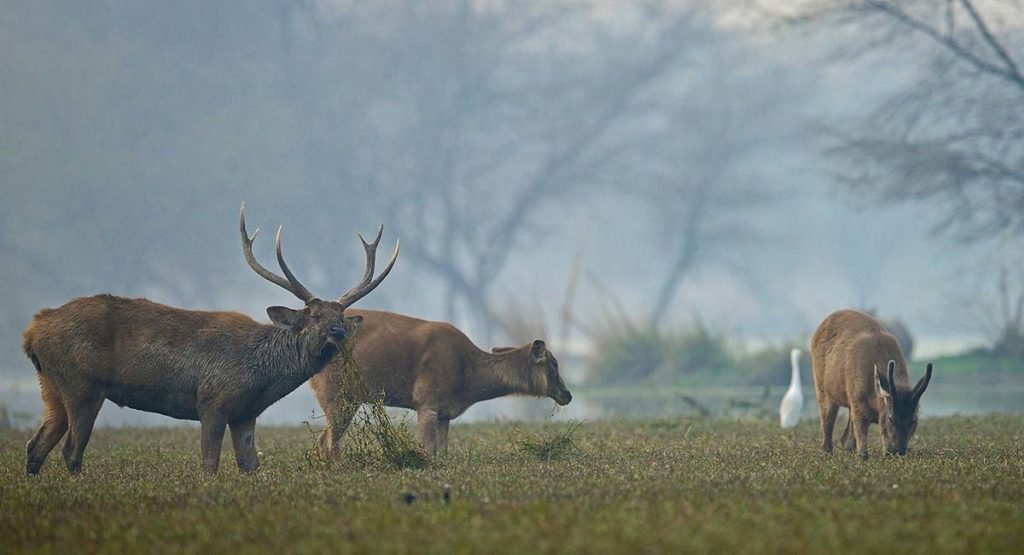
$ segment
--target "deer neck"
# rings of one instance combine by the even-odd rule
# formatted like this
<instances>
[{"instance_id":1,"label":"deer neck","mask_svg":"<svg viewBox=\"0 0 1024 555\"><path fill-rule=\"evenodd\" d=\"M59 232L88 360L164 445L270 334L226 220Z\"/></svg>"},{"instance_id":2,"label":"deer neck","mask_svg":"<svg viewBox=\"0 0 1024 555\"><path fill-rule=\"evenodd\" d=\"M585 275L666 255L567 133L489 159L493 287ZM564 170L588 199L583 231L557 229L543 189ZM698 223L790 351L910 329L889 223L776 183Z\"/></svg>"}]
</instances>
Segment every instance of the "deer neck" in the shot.
<instances>
[{"instance_id":1,"label":"deer neck","mask_svg":"<svg viewBox=\"0 0 1024 555\"><path fill-rule=\"evenodd\" d=\"M246 364L248 370L266 380L273 386L290 387L284 394L296 388L324 368L338 350L334 345L290 330L274 327L270 327L258 337L253 348L249 349Z\"/></svg>"},{"instance_id":2,"label":"deer neck","mask_svg":"<svg viewBox=\"0 0 1024 555\"><path fill-rule=\"evenodd\" d=\"M544 395L542 389L529 374L530 366L525 353L515 351L507 353L493 354L480 351L474 362L472 371L466 373L466 390L469 394L472 402L481 401L509 395Z\"/></svg>"}]
</instances>

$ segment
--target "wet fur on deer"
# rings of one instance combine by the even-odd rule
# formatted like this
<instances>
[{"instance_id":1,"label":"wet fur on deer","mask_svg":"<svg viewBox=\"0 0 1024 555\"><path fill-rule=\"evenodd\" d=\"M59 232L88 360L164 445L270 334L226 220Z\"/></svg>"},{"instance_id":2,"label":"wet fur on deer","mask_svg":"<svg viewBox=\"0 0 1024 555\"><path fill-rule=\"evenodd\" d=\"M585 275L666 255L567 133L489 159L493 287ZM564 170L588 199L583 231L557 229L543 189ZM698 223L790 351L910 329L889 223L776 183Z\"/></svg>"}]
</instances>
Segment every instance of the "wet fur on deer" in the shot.
<instances>
[{"instance_id":1,"label":"wet fur on deer","mask_svg":"<svg viewBox=\"0 0 1024 555\"><path fill-rule=\"evenodd\" d=\"M50 451L67 432L63 455L69 472L79 473L96 417L105 399L127 407L201 422L203 470L217 471L225 427L230 427L236 462L242 471L254 471L259 465L254 442L255 420L265 409L323 369L359 324L360 316L346 317L344 309L376 287L390 271L398 255L397 247L388 266L377 278L373 278L375 249L382 232L372 244L363 242L368 257L363 281L334 302L315 298L294 276L284 263L278 231L277 258L285 277L281 277L261 266L251 254L252 240L245 231L244 206L239 221L244 256L255 273L295 294L306 306L300 310L277 306L266 309L274 325L259 323L240 313L187 310L154 303L145 299L131 299L105 294L75 299L56 309L45 309L36 314L23 335L23 347L37 371L44 408L43 423L26 447L26 473L38 473Z\"/></svg>"}]
</instances>

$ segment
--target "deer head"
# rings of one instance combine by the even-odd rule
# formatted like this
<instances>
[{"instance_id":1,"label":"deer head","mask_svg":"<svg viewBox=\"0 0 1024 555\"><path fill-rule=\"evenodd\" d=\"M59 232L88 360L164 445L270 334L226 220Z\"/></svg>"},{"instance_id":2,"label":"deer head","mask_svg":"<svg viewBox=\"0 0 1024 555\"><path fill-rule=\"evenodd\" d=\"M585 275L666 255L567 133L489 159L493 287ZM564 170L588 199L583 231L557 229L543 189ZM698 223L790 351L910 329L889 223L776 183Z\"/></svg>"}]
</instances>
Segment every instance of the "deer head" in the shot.
<instances>
[{"instance_id":1,"label":"deer head","mask_svg":"<svg viewBox=\"0 0 1024 555\"><path fill-rule=\"evenodd\" d=\"M280 306L272 306L267 309L268 316L275 325L292 331L305 337L312 343L325 347L329 345L340 346L345 339L353 335L362 319L360 316L348 317L344 315L345 309L375 289L388 275L396 262L399 252L398 241L389 263L379 276L374 279L376 251L384 229L381 225L374 241L369 243L359 234L366 255L365 270L362 280L355 286L337 299L332 301L317 298L293 275L283 258L280 226L276 238L276 257L284 277L279 276L262 266L253 255L252 245L260 229L257 229L250 238L246 229L243 201L240 214L240 230L243 254L247 263L258 275L290 292L306 304L301 310Z\"/></svg>"},{"instance_id":2,"label":"deer head","mask_svg":"<svg viewBox=\"0 0 1024 555\"><path fill-rule=\"evenodd\" d=\"M572 396L559 374L558 362L554 355L546 349L546 345L544 341L537 339L528 345L528 366L525 370L530 374L527 381L542 390L534 391L533 394L546 396L551 398L558 404L562 406L566 405L572 400ZM493 347L492 353L501 354L519 350L523 347Z\"/></svg>"},{"instance_id":3,"label":"deer head","mask_svg":"<svg viewBox=\"0 0 1024 555\"><path fill-rule=\"evenodd\" d=\"M927 366L925 376L911 389L904 386L897 386L894 381L895 361L890 359L887 368L887 372L884 378L879 374L877 364L874 368L875 391L880 400L879 421L883 445L887 454L905 455L910 441L915 431L918 422L919 402L931 379L933 366L930 362Z\"/></svg>"}]
</instances>

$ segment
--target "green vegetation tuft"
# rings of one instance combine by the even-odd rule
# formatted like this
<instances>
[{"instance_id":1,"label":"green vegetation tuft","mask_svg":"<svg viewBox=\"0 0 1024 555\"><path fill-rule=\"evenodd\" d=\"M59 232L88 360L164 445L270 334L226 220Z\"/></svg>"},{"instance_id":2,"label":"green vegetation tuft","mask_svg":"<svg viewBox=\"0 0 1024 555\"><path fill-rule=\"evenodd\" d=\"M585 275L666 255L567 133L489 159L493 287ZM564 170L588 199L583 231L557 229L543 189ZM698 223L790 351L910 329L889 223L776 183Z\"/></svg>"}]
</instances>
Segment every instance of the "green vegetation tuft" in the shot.
<instances>
[{"instance_id":1,"label":"green vegetation tuft","mask_svg":"<svg viewBox=\"0 0 1024 555\"><path fill-rule=\"evenodd\" d=\"M527 454L541 461L561 460L579 452L579 449L572 437L582 428L582 422L574 421L565 426L553 426L538 432L528 432L517 427L513 428L515 446L519 452Z\"/></svg>"},{"instance_id":2,"label":"green vegetation tuft","mask_svg":"<svg viewBox=\"0 0 1024 555\"><path fill-rule=\"evenodd\" d=\"M615 325L605 325L592 339L593 349L588 361L586 375L588 383L594 385L618 385L644 381L650 383L672 383L686 376L702 376L716 373L734 366L726 335L716 333L703 323L698 323L690 328L673 331L664 331L649 325L621 321Z\"/></svg>"},{"instance_id":3,"label":"green vegetation tuft","mask_svg":"<svg viewBox=\"0 0 1024 555\"><path fill-rule=\"evenodd\" d=\"M585 433L572 436L581 454L547 462L520 451L509 439L509 426L492 424L455 425L448 456L424 469L310 467L304 460L309 436L299 428L257 428L257 442L263 454L261 468L252 476L238 473L226 448L220 474L208 477L199 471L199 440L195 428L95 430L81 476L69 477L56 450L37 477L24 476L24 446L30 431L0 431L0 553L49 552L367 552L606 553L745 552L768 553L847 552L1018 553L1024 539L1024 416L925 418L906 458L879 457L877 428L871 429L872 455L866 462L840 451L830 456L820 452L817 421L805 421L794 430L781 430L771 421L707 419L588 421ZM551 433L556 425L521 425L524 433ZM442 499L445 484L451 484L450 504Z\"/></svg>"},{"instance_id":4,"label":"green vegetation tuft","mask_svg":"<svg viewBox=\"0 0 1024 555\"><path fill-rule=\"evenodd\" d=\"M966 353L927 360L934 363L936 372L940 371L946 376L958 382L965 383L1007 383L1020 384L1024 373L1024 359L998 355L986 350L977 350ZM918 365L925 361L914 361Z\"/></svg>"},{"instance_id":5,"label":"green vegetation tuft","mask_svg":"<svg viewBox=\"0 0 1024 555\"><path fill-rule=\"evenodd\" d=\"M605 324L594 338L592 352L586 362L586 381L589 386L714 384L747 385L787 385L790 378L790 350L796 345L792 343L771 345L749 352L743 352L730 342L726 334L717 332L704 323L699 322L688 328L665 330L620 320L613 324ZM803 346L802 367L807 369L809 378L810 358Z\"/></svg>"},{"instance_id":6,"label":"green vegetation tuft","mask_svg":"<svg viewBox=\"0 0 1024 555\"><path fill-rule=\"evenodd\" d=\"M790 350L795 347L802 350L800 362L805 384L811 384L811 358L808 345L790 342L768 345L752 350L739 349L724 333L719 333L700 322L688 328L667 331L619 320L614 324L606 323L594 337L593 348L585 363L586 386L593 387L639 386L646 387L711 385L756 386L784 386L790 382ZM942 379L962 384L1019 383L1024 371L1024 359L1014 355L1016 347L999 347L974 350L963 354L929 359ZM1002 341L999 345L1009 345L1016 339L1010 338ZM914 361L915 366L925 361Z\"/></svg>"}]
</instances>

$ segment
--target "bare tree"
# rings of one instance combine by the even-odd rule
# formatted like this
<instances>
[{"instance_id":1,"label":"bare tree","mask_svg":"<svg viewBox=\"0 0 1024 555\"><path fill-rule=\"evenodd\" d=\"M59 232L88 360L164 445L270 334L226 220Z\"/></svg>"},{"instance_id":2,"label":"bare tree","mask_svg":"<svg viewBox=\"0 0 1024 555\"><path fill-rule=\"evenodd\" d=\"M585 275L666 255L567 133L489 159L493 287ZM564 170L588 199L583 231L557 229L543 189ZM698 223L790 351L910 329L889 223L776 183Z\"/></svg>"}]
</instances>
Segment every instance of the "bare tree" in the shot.
<instances>
[{"instance_id":1,"label":"bare tree","mask_svg":"<svg viewBox=\"0 0 1024 555\"><path fill-rule=\"evenodd\" d=\"M1024 358L1024 266L1021 262L1019 246L1006 252L997 252L998 258L987 256L981 258L976 267L965 273L970 277L974 290L953 298L958 309L962 311L965 326L975 332L982 334L986 341L990 353L999 356L1020 359Z\"/></svg>"},{"instance_id":2,"label":"bare tree","mask_svg":"<svg viewBox=\"0 0 1024 555\"><path fill-rule=\"evenodd\" d=\"M729 255L741 255L754 244L760 244L766 233L760 223L753 223L750 212L780 199L780 193L759 182L748 181L749 177L737 175L735 170L739 160L758 146L758 138L744 132L744 127L750 123L728 108L718 112L713 105L704 105L705 114L710 119L697 140L673 153L669 173L661 179L652 181L648 195L658 215L657 225L667 232L664 238L669 246L669 266L663 278L650 313L650 324L656 327L662 324L673 305L673 300L685 280L704 263L721 261L730 271L743 272L742 268L730 263L737 261Z\"/></svg>"},{"instance_id":3,"label":"bare tree","mask_svg":"<svg viewBox=\"0 0 1024 555\"><path fill-rule=\"evenodd\" d=\"M1000 335L993 347L995 353L1016 358L1024 358L1024 291L1021 287L1021 273L1015 272L1012 278L1008 269L1004 266L999 274L998 285Z\"/></svg>"},{"instance_id":4,"label":"bare tree","mask_svg":"<svg viewBox=\"0 0 1024 555\"><path fill-rule=\"evenodd\" d=\"M786 190L764 177L759 167L777 162L772 158L794 140L791 109L797 94L789 85L782 70L767 63L750 64L752 44L726 30L716 29L712 20L703 21L709 30L701 49L700 64L670 76L666 88L673 91L652 116L661 120L657 130L649 134L637 159L624 169L623 179L639 182L637 189L652 210L655 241L663 242L667 266L657 269L661 278L647 320L652 327L660 327L674 307L673 302L683 284L704 266L715 265L756 289L749 257L751 246L763 245L771 233L756 212L787 197ZM757 89L758 95L746 94Z\"/></svg>"},{"instance_id":5,"label":"bare tree","mask_svg":"<svg viewBox=\"0 0 1024 555\"><path fill-rule=\"evenodd\" d=\"M381 106L410 123L389 134L402 140L382 140L367 151L373 167L391 169L372 180L388 180L389 186L376 188L399 221L415 230L408 258L446 284L446 317L457 321L460 309L486 341L502 320L494 315L493 288L513 255L533 247L552 226L546 220L559 217L565 199L581 200L592 187L608 183L605 173L613 165L635 163L657 134L640 123L664 102L656 94L671 94L663 80L688 62L685 45L703 33L694 23L692 10L670 10L662 5L636 10L641 23L624 31L601 23L596 5L502 2L485 4L465 0L421 6L406 4L404 42L395 58L405 60Z\"/></svg>"},{"instance_id":6,"label":"bare tree","mask_svg":"<svg viewBox=\"0 0 1024 555\"><path fill-rule=\"evenodd\" d=\"M1024 56L1024 9L1019 3L990 0L915 0L911 1L829 0L810 3L795 19L798 23L848 30L844 53L856 55L876 54L881 64L890 63L908 49L928 61L906 90L901 91L877 108L858 129L832 132L833 144L827 154L840 164L836 176L841 184L876 202L931 201L943 206L945 214L935 230L954 230L959 239L976 240L1005 232L1024 235L1024 92L1024 76L1020 67Z\"/></svg>"}]
</instances>

